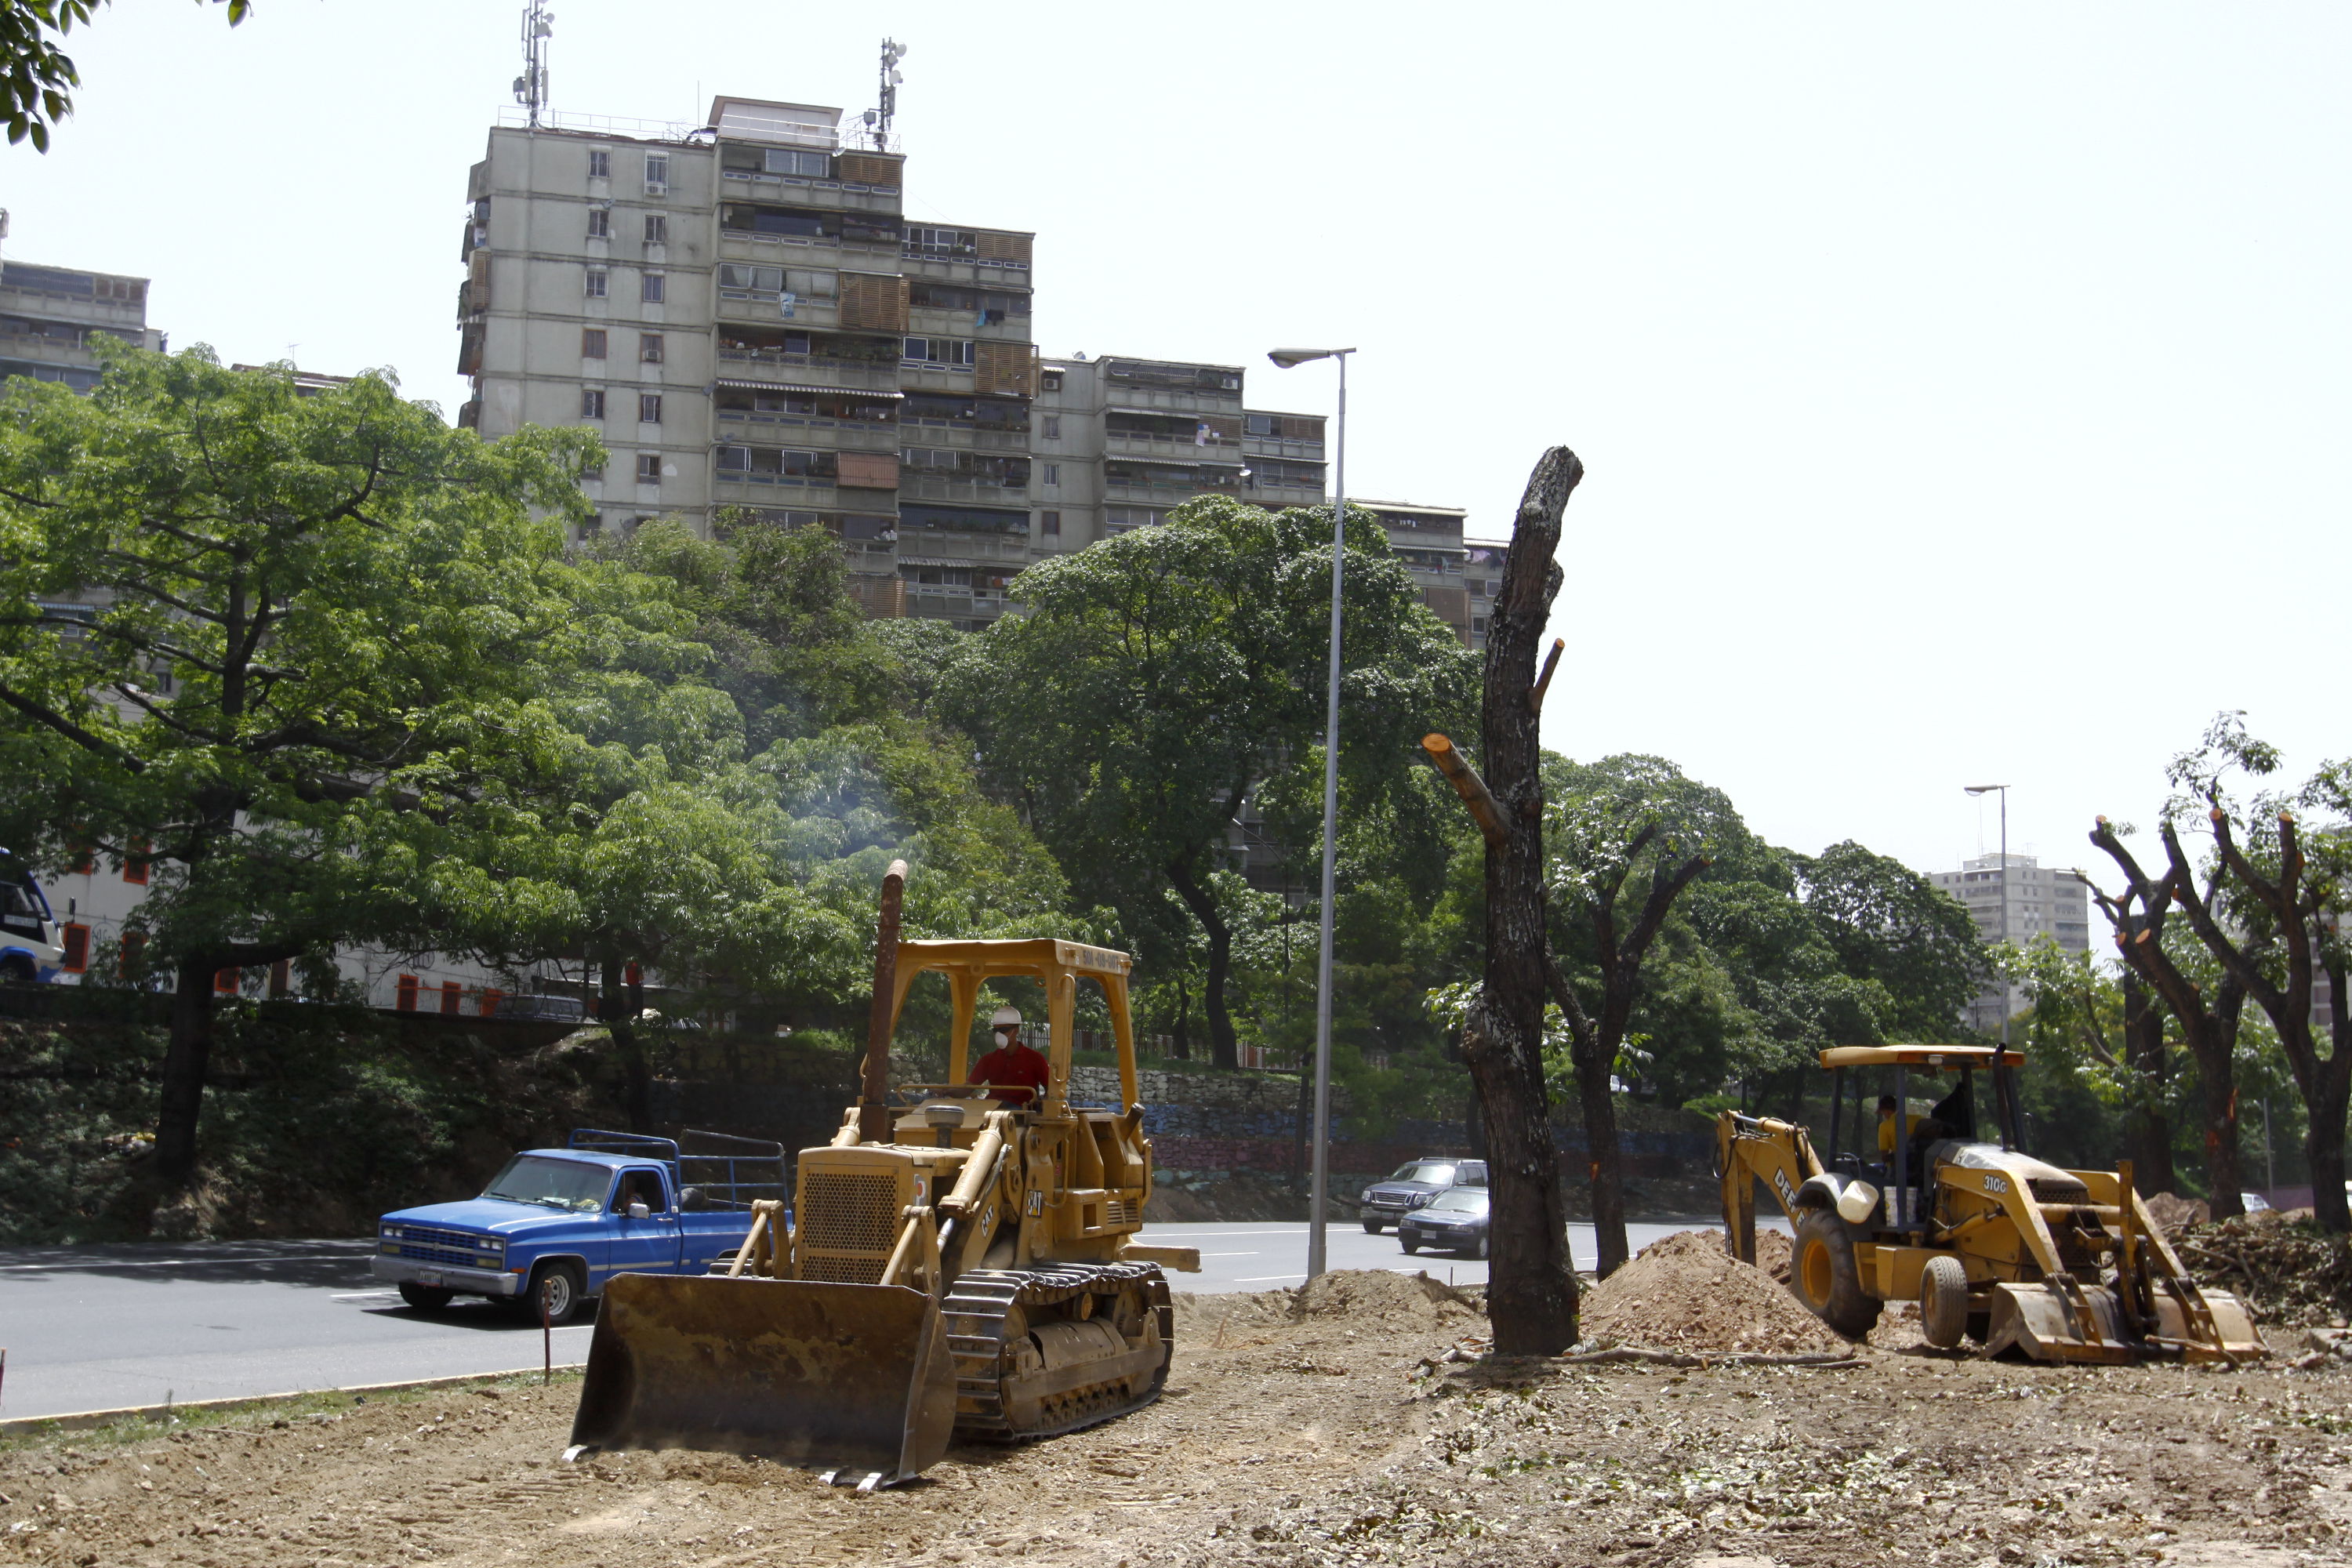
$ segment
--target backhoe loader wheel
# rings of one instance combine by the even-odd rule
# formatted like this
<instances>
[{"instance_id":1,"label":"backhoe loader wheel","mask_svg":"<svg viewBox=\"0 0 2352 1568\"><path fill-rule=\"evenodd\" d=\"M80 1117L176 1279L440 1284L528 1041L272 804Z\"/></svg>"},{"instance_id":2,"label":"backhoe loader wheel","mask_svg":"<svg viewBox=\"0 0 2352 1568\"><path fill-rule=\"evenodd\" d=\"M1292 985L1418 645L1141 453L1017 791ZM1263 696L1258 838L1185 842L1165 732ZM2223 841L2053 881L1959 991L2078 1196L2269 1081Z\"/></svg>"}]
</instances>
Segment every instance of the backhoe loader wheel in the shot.
<instances>
[{"instance_id":1,"label":"backhoe loader wheel","mask_svg":"<svg viewBox=\"0 0 2352 1568\"><path fill-rule=\"evenodd\" d=\"M1795 1231L1791 1288L1801 1303L1843 1335L1857 1341L1864 1339L1880 1316L1883 1302L1864 1291L1851 1236L1843 1223L1831 1211L1810 1208L1799 1219Z\"/></svg>"},{"instance_id":2,"label":"backhoe loader wheel","mask_svg":"<svg viewBox=\"0 0 2352 1568\"><path fill-rule=\"evenodd\" d=\"M1942 1350L1958 1346L1966 1333L1970 1314L1966 1270L1958 1258L1947 1255L1928 1258L1922 1275L1919 1310L1924 1335L1928 1343Z\"/></svg>"}]
</instances>

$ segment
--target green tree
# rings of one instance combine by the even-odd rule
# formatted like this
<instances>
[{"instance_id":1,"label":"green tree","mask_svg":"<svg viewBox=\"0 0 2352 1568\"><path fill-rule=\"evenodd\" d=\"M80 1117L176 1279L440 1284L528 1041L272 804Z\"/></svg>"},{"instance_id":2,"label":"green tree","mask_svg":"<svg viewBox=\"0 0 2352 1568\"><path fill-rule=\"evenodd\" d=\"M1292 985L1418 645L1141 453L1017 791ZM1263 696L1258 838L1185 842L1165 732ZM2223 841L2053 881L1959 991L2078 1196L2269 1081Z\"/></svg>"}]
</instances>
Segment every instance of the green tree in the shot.
<instances>
[{"instance_id":1,"label":"green tree","mask_svg":"<svg viewBox=\"0 0 2352 1568\"><path fill-rule=\"evenodd\" d=\"M1879 1025L1895 1038L1931 1041L1948 1035L1990 970L1989 957L1969 911L1920 874L1850 839L1830 847L1816 857L1790 857L1801 883L1804 907L1834 951L1845 975L1879 983L1888 1003Z\"/></svg>"},{"instance_id":2,"label":"green tree","mask_svg":"<svg viewBox=\"0 0 2352 1568\"><path fill-rule=\"evenodd\" d=\"M76 66L62 49L62 40L75 25L87 25L102 0L0 0L0 113L5 116L10 143L29 140L37 151L47 153L52 126L72 111L70 89L80 84ZM251 0L208 0L226 5L229 26L240 25L250 15Z\"/></svg>"},{"instance_id":3,"label":"green tree","mask_svg":"<svg viewBox=\"0 0 2352 1568\"><path fill-rule=\"evenodd\" d=\"M1130 931L1173 945L1161 892L1171 889L1207 939L1203 986L1214 1059L1233 1066L1237 1037L1228 999L1235 933L1213 880L1247 795L1278 773L1319 766L1329 596L1329 513L1302 509L1271 514L1232 500L1200 497L1166 521L1029 569L1017 584L1031 613L1000 619L961 648L942 680L940 710L978 742L989 784L1013 804L1076 879L1080 900L1115 907ZM1348 519L1341 763L1356 796L1373 797L1404 787L1417 736L1465 710L1475 660L1426 608L1373 516L1351 510Z\"/></svg>"},{"instance_id":4,"label":"green tree","mask_svg":"<svg viewBox=\"0 0 2352 1568\"><path fill-rule=\"evenodd\" d=\"M52 867L89 847L154 868L141 914L145 963L175 973L173 1022L157 1117L156 1174L184 1184L194 1170L216 971L311 954L362 939L420 946L475 913L466 866L495 855L516 824L483 797L480 783L554 742L558 728L540 701L574 633L561 579L560 525L585 513L577 476L602 454L587 433L528 431L488 447L372 374L310 397L284 371L230 373L201 348L168 356L110 348L106 377L89 397L19 378L0 393L0 770L43 786L16 801L10 834Z\"/></svg>"}]
</instances>

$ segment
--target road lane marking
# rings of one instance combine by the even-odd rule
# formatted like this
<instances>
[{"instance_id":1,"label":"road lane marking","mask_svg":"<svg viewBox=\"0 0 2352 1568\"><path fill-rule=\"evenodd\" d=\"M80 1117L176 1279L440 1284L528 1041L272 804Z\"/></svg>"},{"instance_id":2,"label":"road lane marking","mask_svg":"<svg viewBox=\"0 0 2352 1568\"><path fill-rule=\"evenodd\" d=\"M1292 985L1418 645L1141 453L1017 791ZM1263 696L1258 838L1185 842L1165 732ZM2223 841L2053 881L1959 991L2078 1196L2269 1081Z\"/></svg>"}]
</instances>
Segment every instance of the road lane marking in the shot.
<instances>
[{"instance_id":1,"label":"road lane marking","mask_svg":"<svg viewBox=\"0 0 2352 1568\"><path fill-rule=\"evenodd\" d=\"M1235 1283L1265 1282L1275 1280L1298 1279L1305 1278L1301 1272L1282 1275L1263 1277L1246 1277L1235 1279Z\"/></svg>"},{"instance_id":2,"label":"road lane marking","mask_svg":"<svg viewBox=\"0 0 2352 1568\"><path fill-rule=\"evenodd\" d=\"M152 1260L88 1260L77 1262L0 1265L0 1271L71 1271L107 1268L233 1264L259 1264L360 1260L371 1255L363 1252L354 1251L343 1253L325 1253L271 1258L184 1258Z\"/></svg>"}]
</instances>

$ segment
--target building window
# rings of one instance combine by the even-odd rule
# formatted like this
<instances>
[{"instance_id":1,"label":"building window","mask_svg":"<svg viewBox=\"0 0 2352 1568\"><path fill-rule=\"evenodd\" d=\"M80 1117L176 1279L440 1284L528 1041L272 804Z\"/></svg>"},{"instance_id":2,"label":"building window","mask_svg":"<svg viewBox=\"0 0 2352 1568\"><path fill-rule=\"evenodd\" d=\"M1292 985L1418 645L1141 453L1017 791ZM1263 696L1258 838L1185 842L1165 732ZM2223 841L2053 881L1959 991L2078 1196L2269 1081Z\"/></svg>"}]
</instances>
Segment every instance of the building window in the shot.
<instances>
[{"instance_id":1,"label":"building window","mask_svg":"<svg viewBox=\"0 0 2352 1568\"><path fill-rule=\"evenodd\" d=\"M283 998L291 994L290 961L281 959L274 963L270 971L268 984L268 994L273 998Z\"/></svg>"},{"instance_id":2,"label":"building window","mask_svg":"<svg viewBox=\"0 0 2352 1568\"><path fill-rule=\"evenodd\" d=\"M767 149L764 154L764 169L766 173L820 179L829 178L833 173L830 154L785 149Z\"/></svg>"},{"instance_id":3,"label":"building window","mask_svg":"<svg viewBox=\"0 0 2352 1568\"><path fill-rule=\"evenodd\" d=\"M150 879L150 866L147 839L140 838L131 841L122 863L121 878L125 883L139 886L147 886Z\"/></svg>"},{"instance_id":4,"label":"building window","mask_svg":"<svg viewBox=\"0 0 2352 1568\"><path fill-rule=\"evenodd\" d=\"M233 995L238 993L241 984L241 971L236 968L225 968L216 971L214 981L215 994Z\"/></svg>"},{"instance_id":5,"label":"building window","mask_svg":"<svg viewBox=\"0 0 2352 1568\"><path fill-rule=\"evenodd\" d=\"M664 359L664 335L659 333L640 333L640 361L646 363L662 363Z\"/></svg>"},{"instance_id":6,"label":"building window","mask_svg":"<svg viewBox=\"0 0 2352 1568\"><path fill-rule=\"evenodd\" d=\"M397 1012L409 1013L416 1012L419 985L418 977L413 974L403 973L397 977L395 1007Z\"/></svg>"},{"instance_id":7,"label":"building window","mask_svg":"<svg viewBox=\"0 0 2352 1568\"><path fill-rule=\"evenodd\" d=\"M667 218L665 214L648 213L644 216L644 244L667 244Z\"/></svg>"},{"instance_id":8,"label":"building window","mask_svg":"<svg viewBox=\"0 0 2352 1568\"><path fill-rule=\"evenodd\" d=\"M446 1016L457 1016L460 1012L462 1002L462 988L459 983L455 981L445 981L441 986L440 1012Z\"/></svg>"},{"instance_id":9,"label":"building window","mask_svg":"<svg viewBox=\"0 0 2352 1568\"><path fill-rule=\"evenodd\" d=\"M639 400L639 419L641 424L659 424L661 420L662 396L656 394L641 394Z\"/></svg>"},{"instance_id":10,"label":"building window","mask_svg":"<svg viewBox=\"0 0 2352 1568\"><path fill-rule=\"evenodd\" d=\"M63 951L62 968L66 973L79 973L87 971L91 931L89 926L75 923L64 925L61 931Z\"/></svg>"},{"instance_id":11,"label":"building window","mask_svg":"<svg viewBox=\"0 0 2352 1568\"><path fill-rule=\"evenodd\" d=\"M1059 463L1046 463L1043 466L1043 482L1048 487L1057 487L1059 483Z\"/></svg>"},{"instance_id":12,"label":"building window","mask_svg":"<svg viewBox=\"0 0 2352 1568\"><path fill-rule=\"evenodd\" d=\"M588 174L590 178L610 178L610 151L604 149L591 149L588 153Z\"/></svg>"},{"instance_id":13,"label":"building window","mask_svg":"<svg viewBox=\"0 0 2352 1568\"><path fill-rule=\"evenodd\" d=\"M1041 435L1043 438L1056 440L1061 437L1061 422L1059 415L1045 415L1041 416Z\"/></svg>"},{"instance_id":14,"label":"building window","mask_svg":"<svg viewBox=\"0 0 2352 1568\"><path fill-rule=\"evenodd\" d=\"M926 337L908 337L903 340L902 353L905 361L913 364L968 367L975 363L974 344L971 341Z\"/></svg>"},{"instance_id":15,"label":"building window","mask_svg":"<svg viewBox=\"0 0 2352 1568\"><path fill-rule=\"evenodd\" d=\"M587 480L603 481L605 472L605 466L601 460L583 468L581 477L583 481Z\"/></svg>"},{"instance_id":16,"label":"building window","mask_svg":"<svg viewBox=\"0 0 2352 1568\"><path fill-rule=\"evenodd\" d=\"M583 388L581 397L581 417L590 419L603 419L605 416L605 392L601 388Z\"/></svg>"},{"instance_id":17,"label":"building window","mask_svg":"<svg viewBox=\"0 0 2352 1568\"><path fill-rule=\"evenodd\" d=\"M503 996L502 991L495 988L484 988L478 994L478 1008L480 1016L487 1017L496 1016Z\"/></svg>"},{"instance_id":18,"label":"building window","mask_svg":"<svg viewBox=\"0 0 2352 1568\"><path fill-rule=\"evenodd\" d=\"M645 188L650 194L661 194L667 189L669 159L667 154L646 154L645 161Z\"/></svg>"},{"instance_id":19,"label":"building window","mask_svg":"<svg viewBox=\"0 0 2352 1568\"><path fill-rule=\"evenodd\" d=\"M1045 510L1041 513L1041 532L1045 537L1058 537L1061 532L1061 513L1057 510Z\"/></svg>"},{"instance_id":20,"label":"building window","mask_svg":"<svg viewBox=\"0 0 2352 1568\"><path fill-rule=\"evenodd\" d=\"M636 476L639 483L659 484L661 477L661 458L658 453L638 454L636 461Z\"/></svg>"},{"instance_id":21,"label":"building window","mask_svg":"<svg viewBox=\"0 0 2352 1568\"><path fill-rule=\"evenodd\" d=\"M593 239L607 239L610 236L610 209L599 206L592 206L587 213L587 237Z\"/></svg>"},{"instance_id":22,"label":"building window","mask_svg":"<svg viewBox=\"0 0 2352 1568\"><path fill-rule=\"evenodd\" d=\"M646 303L664 303L666 289L666 274L648 272L641 276L641 301Z\"/></svg>"},{"instance_id":23,"label":"building window","mask_svg":"<svg viewBox=\"0 0 2352 1568\"><path fill-rule=\"evenodd\" d=\"M603 360L607 357L607 333L605 329L583 329L581 352L583 358Z\"/></svg>"},{"instance_id":24,"label":"building window","mask_svg":"<svg viewBox=\"0 0 2352 1568\"><path fill-rule=\"evenodd\" d=\"M584 289L585 297L598 299L606 298L608 279L606 270L602 268L586 268Z\"/></svg>"}]
</instances>

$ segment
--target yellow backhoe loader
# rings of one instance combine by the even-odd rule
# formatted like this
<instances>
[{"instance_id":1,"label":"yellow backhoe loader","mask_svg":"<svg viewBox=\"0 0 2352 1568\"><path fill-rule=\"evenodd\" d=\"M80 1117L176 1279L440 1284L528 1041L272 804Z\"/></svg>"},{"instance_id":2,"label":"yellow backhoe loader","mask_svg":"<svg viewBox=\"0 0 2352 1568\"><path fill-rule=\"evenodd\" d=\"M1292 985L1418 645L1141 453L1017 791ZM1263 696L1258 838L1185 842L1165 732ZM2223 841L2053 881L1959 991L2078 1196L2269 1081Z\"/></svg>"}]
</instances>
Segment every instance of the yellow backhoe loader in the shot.
<instances>
[{"instance_id":1,"label":"yellow backhoe loader","mask_svg":"<svg viewBox=\"0 0 2352 1568\"><path fill-rule=\"evenodd\" d=\"M1007 1441L1045 1436L1108 1419L1157 1398L1172 1354L1172 1311L1160 1265L1198 1269L1196 1249L1145 1247L1137 1240L1152 1183L1151 1146L1143 1134L1129 1001L1129 954L1063 940L899 941L898 915L906 867L895 862L885 880L871 1020L860 1095L830 1144L800 1152L793 1206L761 1202L741 1250L704 1278L619 1274L604 1289L569 1449L680 1447L761 1455L824 1470L829 1480L866 1490L912 1478L940 1458L953 1433ZM1037 983L1046 994L1048 1083L1033 1096L969 1081L968 1043L976 998L986 981L1011 976ZM946 977L951 1005L946 1082L889 1086L888 1048L912 982L932 972ZM1098 985L1113 1027L1121 1093L1117 1108L1072 1104L1069 1085L1074 1019L1081 984Z\"/></svg>"},{"instance_id":2,"label":"yellow backhoe loader","mask_svg":"<svg viewBox=\"0 0 2352 1568\"><path fill-rule=\"evenodd\" d=\"M1755 1185L1770 1188L1795 1229L1791 1290L1809 1310L1848 1338L1864 1337L1888 1300L1916 1300L1926 1339L1945 1349L1973 1338L1991 1354L2013 1350L2033 1360L2123 1363L2152 1359L2234 1362L2268 1353L2245 1306L2233 1296L2197 1286L2135 1190L2128 1162L2115 1172L2062 1170L2021 1152L2013 1075L2023 1056L2000 1047L1932 1045L1834 1048L1821 1052L1821 1065L1833 1072L1829 1159L1819 1158L1807 1128L1726 1110L1718 1116L1717 1157L1729 1251L1755 1262ZM1887 1127L1849 1153L1838 1148L1849 1073L1874 1070L1892 1079L1893 1113L1868 1118ZM1906 1090L1915 1073L1958 1075L1955 1086L1923 1116L1910 1112ZM1977 1071L1992 1079L1996 1138L1980 1140L1972 1089ZM1853 1114L1864 1123L1864 1096L1857 1083Z\"/></svg>"}]
</instances>

